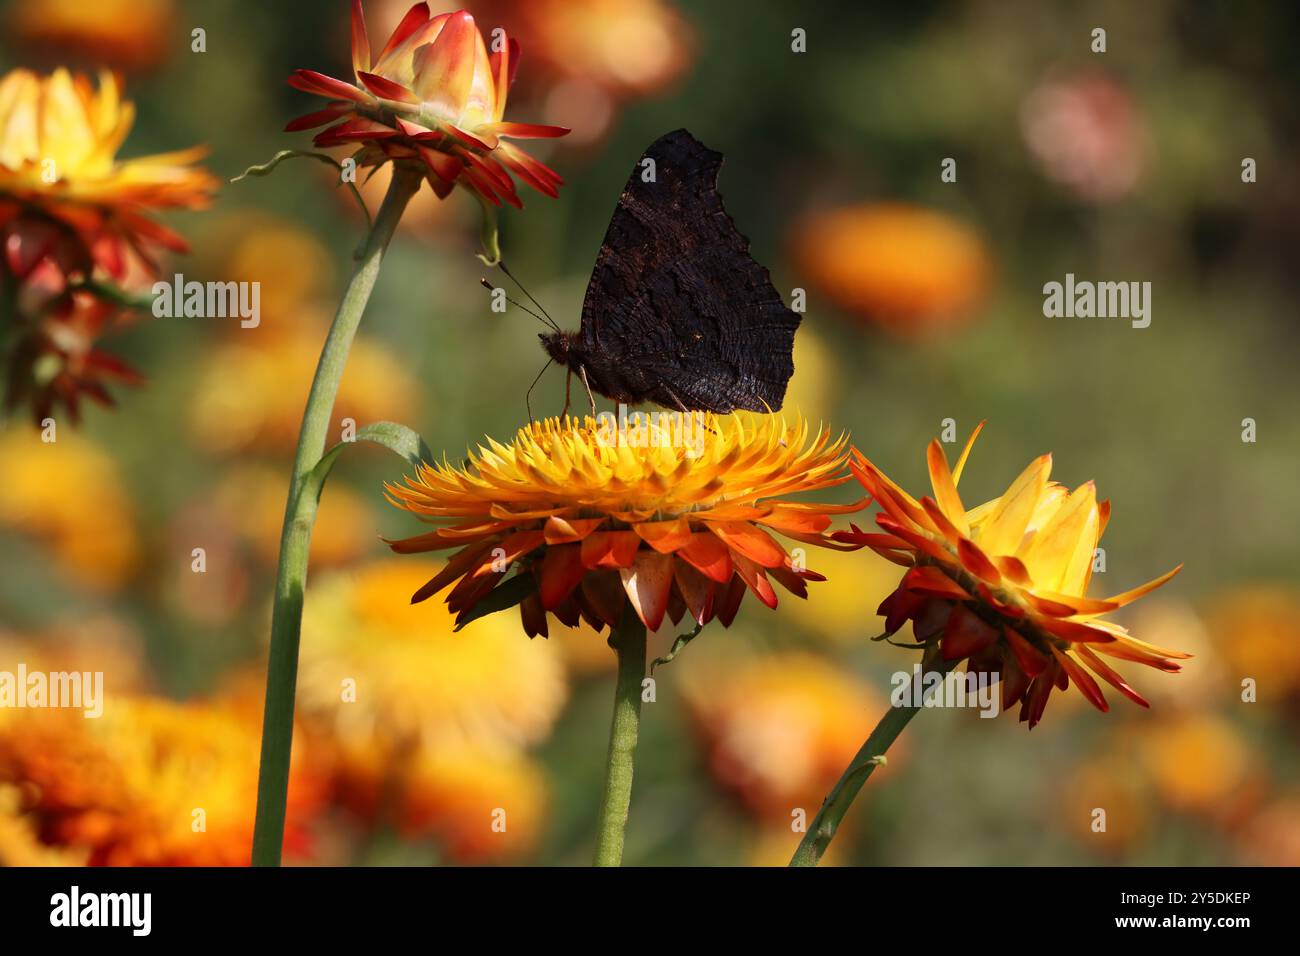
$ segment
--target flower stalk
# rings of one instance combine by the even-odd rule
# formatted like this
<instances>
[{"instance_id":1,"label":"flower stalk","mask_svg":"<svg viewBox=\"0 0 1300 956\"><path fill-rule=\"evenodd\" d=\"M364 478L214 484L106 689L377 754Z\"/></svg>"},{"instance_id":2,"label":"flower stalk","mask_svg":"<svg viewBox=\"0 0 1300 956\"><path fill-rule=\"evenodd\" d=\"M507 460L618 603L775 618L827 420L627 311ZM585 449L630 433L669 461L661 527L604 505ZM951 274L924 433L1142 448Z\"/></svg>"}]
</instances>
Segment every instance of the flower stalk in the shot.
<instances>
[{"instance_id":1,"label":"flower stalk","mask_svg":"<svg viewBox=\"0 0 1300 956\"><path fill-rule=\"evenodd\" d=\"M625 831L630 803L634 769L634 756L638 738L642 688L646 667L646 628L634 610L627 605L619 626L611 631L609 642L616 652L618 660L614 706L608 750L605 786L599 820L595 866L614 867L621 865Z\"/></svg>"},{"instance_id":2,"label":"flower stalk","mask_svg":"<svg viewBox=\"0 0 1300 956\"><path fill-rule=\"evenodd\" d=\"M292 740L300 632L310 544L318 503L315 494L303 494L308 477L323 456L335 401L351 345L379 273L382 260L406 206L422 183L423 173L396 163L392 181L371 229L326 338L307 401L296 450L283 525L274 597L252 862L256 866L279 866L284 830Z\"/></svg>"},{"instance_id":3,"label":"flower stalk","mask_svg":"<svg viewBox=\"0 0 1300 956\"><path fill-rule=\"evenodd\" d=\"M876 768L882 763L889 748L921 707L919 703L909 706L891 706L882 717L824 801L817 815L791 859L789 867L813 867L817 866L838 830L840 824L861 789ZM959 662L936 662L933 670L944 675Z\"/></svg>"}]
</instances>

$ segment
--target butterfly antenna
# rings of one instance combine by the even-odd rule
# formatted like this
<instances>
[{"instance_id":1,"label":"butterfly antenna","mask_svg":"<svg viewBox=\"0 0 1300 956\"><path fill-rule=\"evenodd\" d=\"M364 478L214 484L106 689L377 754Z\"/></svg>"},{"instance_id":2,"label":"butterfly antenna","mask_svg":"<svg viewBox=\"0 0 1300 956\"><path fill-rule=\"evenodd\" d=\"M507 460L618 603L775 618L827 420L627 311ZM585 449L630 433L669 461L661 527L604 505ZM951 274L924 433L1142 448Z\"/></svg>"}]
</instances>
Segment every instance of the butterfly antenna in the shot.
<instances>
[{"instance_id":1,"label":"butterfly antenna","mask_svg":"<svg viewBox=\"0 0 1300 956\"><path fill-rule=\"evenodd\" d=\"M557 332L561 331L559 327L542 306L510 271L503 260L498 263L498 267L514 283L542 314L546 316L546 319Z\"/></svg>"},{"instance_id":2,"label":"butterfly antenna","mask_svg":"<svg viewBox=\"0 0 1300 956\"><path fill-rule=\"evenodd\" d=\"M544 324L554 329L558 332L559 330L555 323L547 318L544 318L536 312L506 295L504 297L507 302L536 318ZM492 292L496 292L500 287L492 285L490 281L485 278L481 278L480 283L487 289ZM504 295L504 288L501 290Z\"/></svg>"},{"instance_id":3,"label":"butterfly antenna","mask_svg":"<svg viewBox=\"0 0 1300 956\"><path fill-rule=\"evenodd\" d=\"M530 426L534 421L531 409L531 403L530 401L531 393L545 373L553 363L554 359L548 359L548 362L545 364L532 383L526 393L525 400Z\"/></svg>"}]
</instances>

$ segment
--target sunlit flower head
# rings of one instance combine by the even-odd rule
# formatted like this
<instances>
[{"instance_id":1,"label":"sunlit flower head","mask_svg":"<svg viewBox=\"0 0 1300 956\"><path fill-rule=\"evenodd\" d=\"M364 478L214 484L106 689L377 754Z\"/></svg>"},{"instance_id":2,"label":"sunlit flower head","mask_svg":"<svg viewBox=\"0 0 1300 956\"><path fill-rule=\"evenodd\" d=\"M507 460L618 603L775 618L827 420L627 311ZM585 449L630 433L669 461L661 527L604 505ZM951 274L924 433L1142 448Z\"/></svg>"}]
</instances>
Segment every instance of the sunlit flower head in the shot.
<instances>
[{"instance_id":1,"label":"sunlit flower head","mask_svg":"<svg viewBox=\"0 0 1300 956\"><path fill-rule=\"evenodd\" d=\"M427 2L414 4L382 47L372 52L360 0L352 0L352 83L307 70L298 70L288 79L292 87L329 98L326 107L290 122L287 132L329 125L313 139L317 147L358 146L354 159L361 168L395 161L420 168L435 194L443 198L459 183L489 204L522 206L511 174L546 195L556 197L562 178L513 144L510 139L559 137L569 132L565 128L504 121L505 103L519 63L520 46L501 29L493 33L490 50L468 10L431 16Z\"/></svg>"},{"instance_id":2,"label":"sunlit flower head","mask_svg":"<svg viewBox=\"0 0 1300 956\"><path fill-rule=\"evenodd\" d=\"M991 285L993 264L985 241L967 225L940 212L915 205L894 202L851 205L812 214L800 226L794 235L793 252L801 272L842 311L901 337L921 337L957 326L971 318Z\"/></svg>"},{"instance_id":3,"label":"sunlit flower head","mask_svg":"<svg viewBox=\"0 0 1300 956\"><path fill-rule=\"evenodd\" d=\"M441 527L391 545L399 554L457 549L444 568L413 594L412 602L421 602L454 584L445 601L460 622L471 616L483 601L498 608L518 603L527 635L547 634L547 612L570 628L583 620L598 630L617 624L627 601L650 631L688 615L700 625L715 618L729 626L747 590L770 608L778 603L772 580L803 598L809 581L824 580L806 566L802 547L790 552L768 532L777 532L802 544L837 547L827 533L831 515L857 510L863 504L835 505L789 501L788 495L831 487L846 481L846 439L778 415L665 415L650 424L619 426L609 419L546 419L522 428L509 446L492 440L470 453L464 465L424 465L402 485L387 486L391 503Z\"/></svg>"},{"instance_id":4,"label":"sunlit flower head","mask_svg":"<svg viewBox=\"0 0 1300 956\"><path fill-rule=\"evenodd\" d=\"M24 809L44 844L86 853L90 864L116 866L247 865L251 851L259 748L259 722L215 705L116 695L106 701L102 717L86 720L79 711L49 709L25 711L21 720L0 725L0 781L20 786L26 798ZM306 773L306 762L296 750L290 788L288 848L299 853L306 847L305 825L318 803L318 789Z\"/></svg>"},{"instance_id":5,"label":"sunlit flower head","mask_svg":"<svg viewBox=\"0 0 1300 956\"><path fill-rule=\"evenodd\" d=\"M154 251L160 248L183 251L187 246L180 236L151 219L149 214L158 209L203 207L216 187L215 177L193 164L207 151L203 147L125 160L116 157L134 121L134 105L121 99L121 80L109 73L100 74L98 89L87 76L60 69L47 76L16 68L0 80L0 230L9 272L23 280L41 261L53 261L64 276L86 276L97 267L120 282L135 268L156 271Z\"/></svg>"},{"instance_id":6,"label":"sunlit flower head","mask_svg":"<svg viewBox=\"0 0 1300 956\"><path fill-rule=\"evenodd\" d=\"M1072 681L1093 705L1104 712L1109 707L1093 673L1141 706L1149 705L1103 658L1138 662L1172 674L1180 669L1176 661L1191 655L1157 647L1130 636L1124 627L1101 618L1167 582L1182 565L1146 584L1105 599L1086 597L1097 546L1110 514L1109 501L1098 502L1092 481L1072 491L1050 480L1051 455L1036 458L1000 497L968 511L956 489L978 431L977 427L951 470L941 443L932 441L926 453L934 495L915 500L855 449L852 470L882 508L875 518L883 533L845 532L836 537L864 544L909 570L896 590L879 607L889 636L910 619L919 645L949 661L969 659L969 670L1000 675L1003 710L1020 701L1020 718L1032 727L1039 722L1053 688L1065 690Z\"/></svg>"},{"instance_id":7,"label":"sunlit flower head","mask_svg":"<svg viewBox=\"0 0 1300 956\"><path fill-rule=\"evenodd\" d=\"M88 850L47 845L41 841L37 832L39 821L28 811L22 788L16 785L0 783L0 867L67 867L84 865L89 857Z\"/></svg>"},{"instance_id":8,"label":"sunlit flower head","mask_svg":"<svg viewBox=\"0 0 1300 956\"><path fill-rule=\"evenodd\" d=\"M114 460L101 447L69 431L58 431L56 441L46 442L30 431L12 429L0 433L0 461L5 462L5 478L0 483L0 527L15 530L40 542L73 580L97 590L112 590L123 584L139 566L140 546L135 523L135 509Z\"/></svg>"},{"instance_id":9,"label":"sunlit flower head","mask_svg":"<svg viewBox=\"0 0 1300 956\"><path fill-rule=\"evenodd\" d=\"M801 808L811 820L822 800L868 736L883 702L869 687L826 660L806 652L782 652L739 662L729 660L725 669L710 666L688 668L682 686L690 714L707 751L710 768L722 784L737 795L753 814L768 821L791 821L792 813Z\"/></svg>"}]
</instances>

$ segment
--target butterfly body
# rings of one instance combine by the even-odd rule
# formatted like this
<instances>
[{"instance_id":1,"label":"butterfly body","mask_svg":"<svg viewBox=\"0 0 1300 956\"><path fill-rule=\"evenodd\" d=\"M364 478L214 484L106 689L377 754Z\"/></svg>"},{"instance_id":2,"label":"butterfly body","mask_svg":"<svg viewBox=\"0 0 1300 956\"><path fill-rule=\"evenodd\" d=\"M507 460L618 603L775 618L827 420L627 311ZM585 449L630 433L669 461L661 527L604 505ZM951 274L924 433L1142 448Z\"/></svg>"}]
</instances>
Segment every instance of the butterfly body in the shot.
<instances>
[{"instance_id":1,"label":"butterfly body","mask_svg":"<svg viewBox=\"0 0 1300 956\"><path fill-rule=\"evenodd\" d=\"M584 299L580 331L543 334L541 343L551 358L579 376L589 390L628 405L650 402L672 409L715 411L780 409L793 368L792 347L800 317L786 306L772 285L768 271L749 256L749 244L726 213L716 186L723 155L703 146L683 129L653 142L634 169L613 216Z\"/></svg>"}]
</instances>

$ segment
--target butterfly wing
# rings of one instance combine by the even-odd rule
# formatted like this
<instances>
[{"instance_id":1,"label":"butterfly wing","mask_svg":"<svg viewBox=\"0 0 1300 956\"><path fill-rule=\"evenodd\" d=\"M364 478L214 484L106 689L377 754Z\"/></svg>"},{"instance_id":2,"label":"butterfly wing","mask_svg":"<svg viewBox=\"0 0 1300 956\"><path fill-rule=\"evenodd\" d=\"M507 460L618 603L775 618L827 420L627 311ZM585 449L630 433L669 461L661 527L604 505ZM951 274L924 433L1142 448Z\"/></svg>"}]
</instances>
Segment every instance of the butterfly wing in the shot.
<instances>
[{"instance_id":1,"label":"butterfly wing","mask_svg":"<svg viewBox=\"0 0 1300 956\"><path fill-rule=\"evenodd\" d=\"M584 299L581 334L587 353L606 357L635 391L664 406L715 411L780 409L793 368L792 346L801 317L786 307L773 286L767 269L750 257L749 244L724 209L716 184L723 155L707 148L683 129L663 136L649 147L630 177L611 220Z\"/></svg>"}]
</instances>

